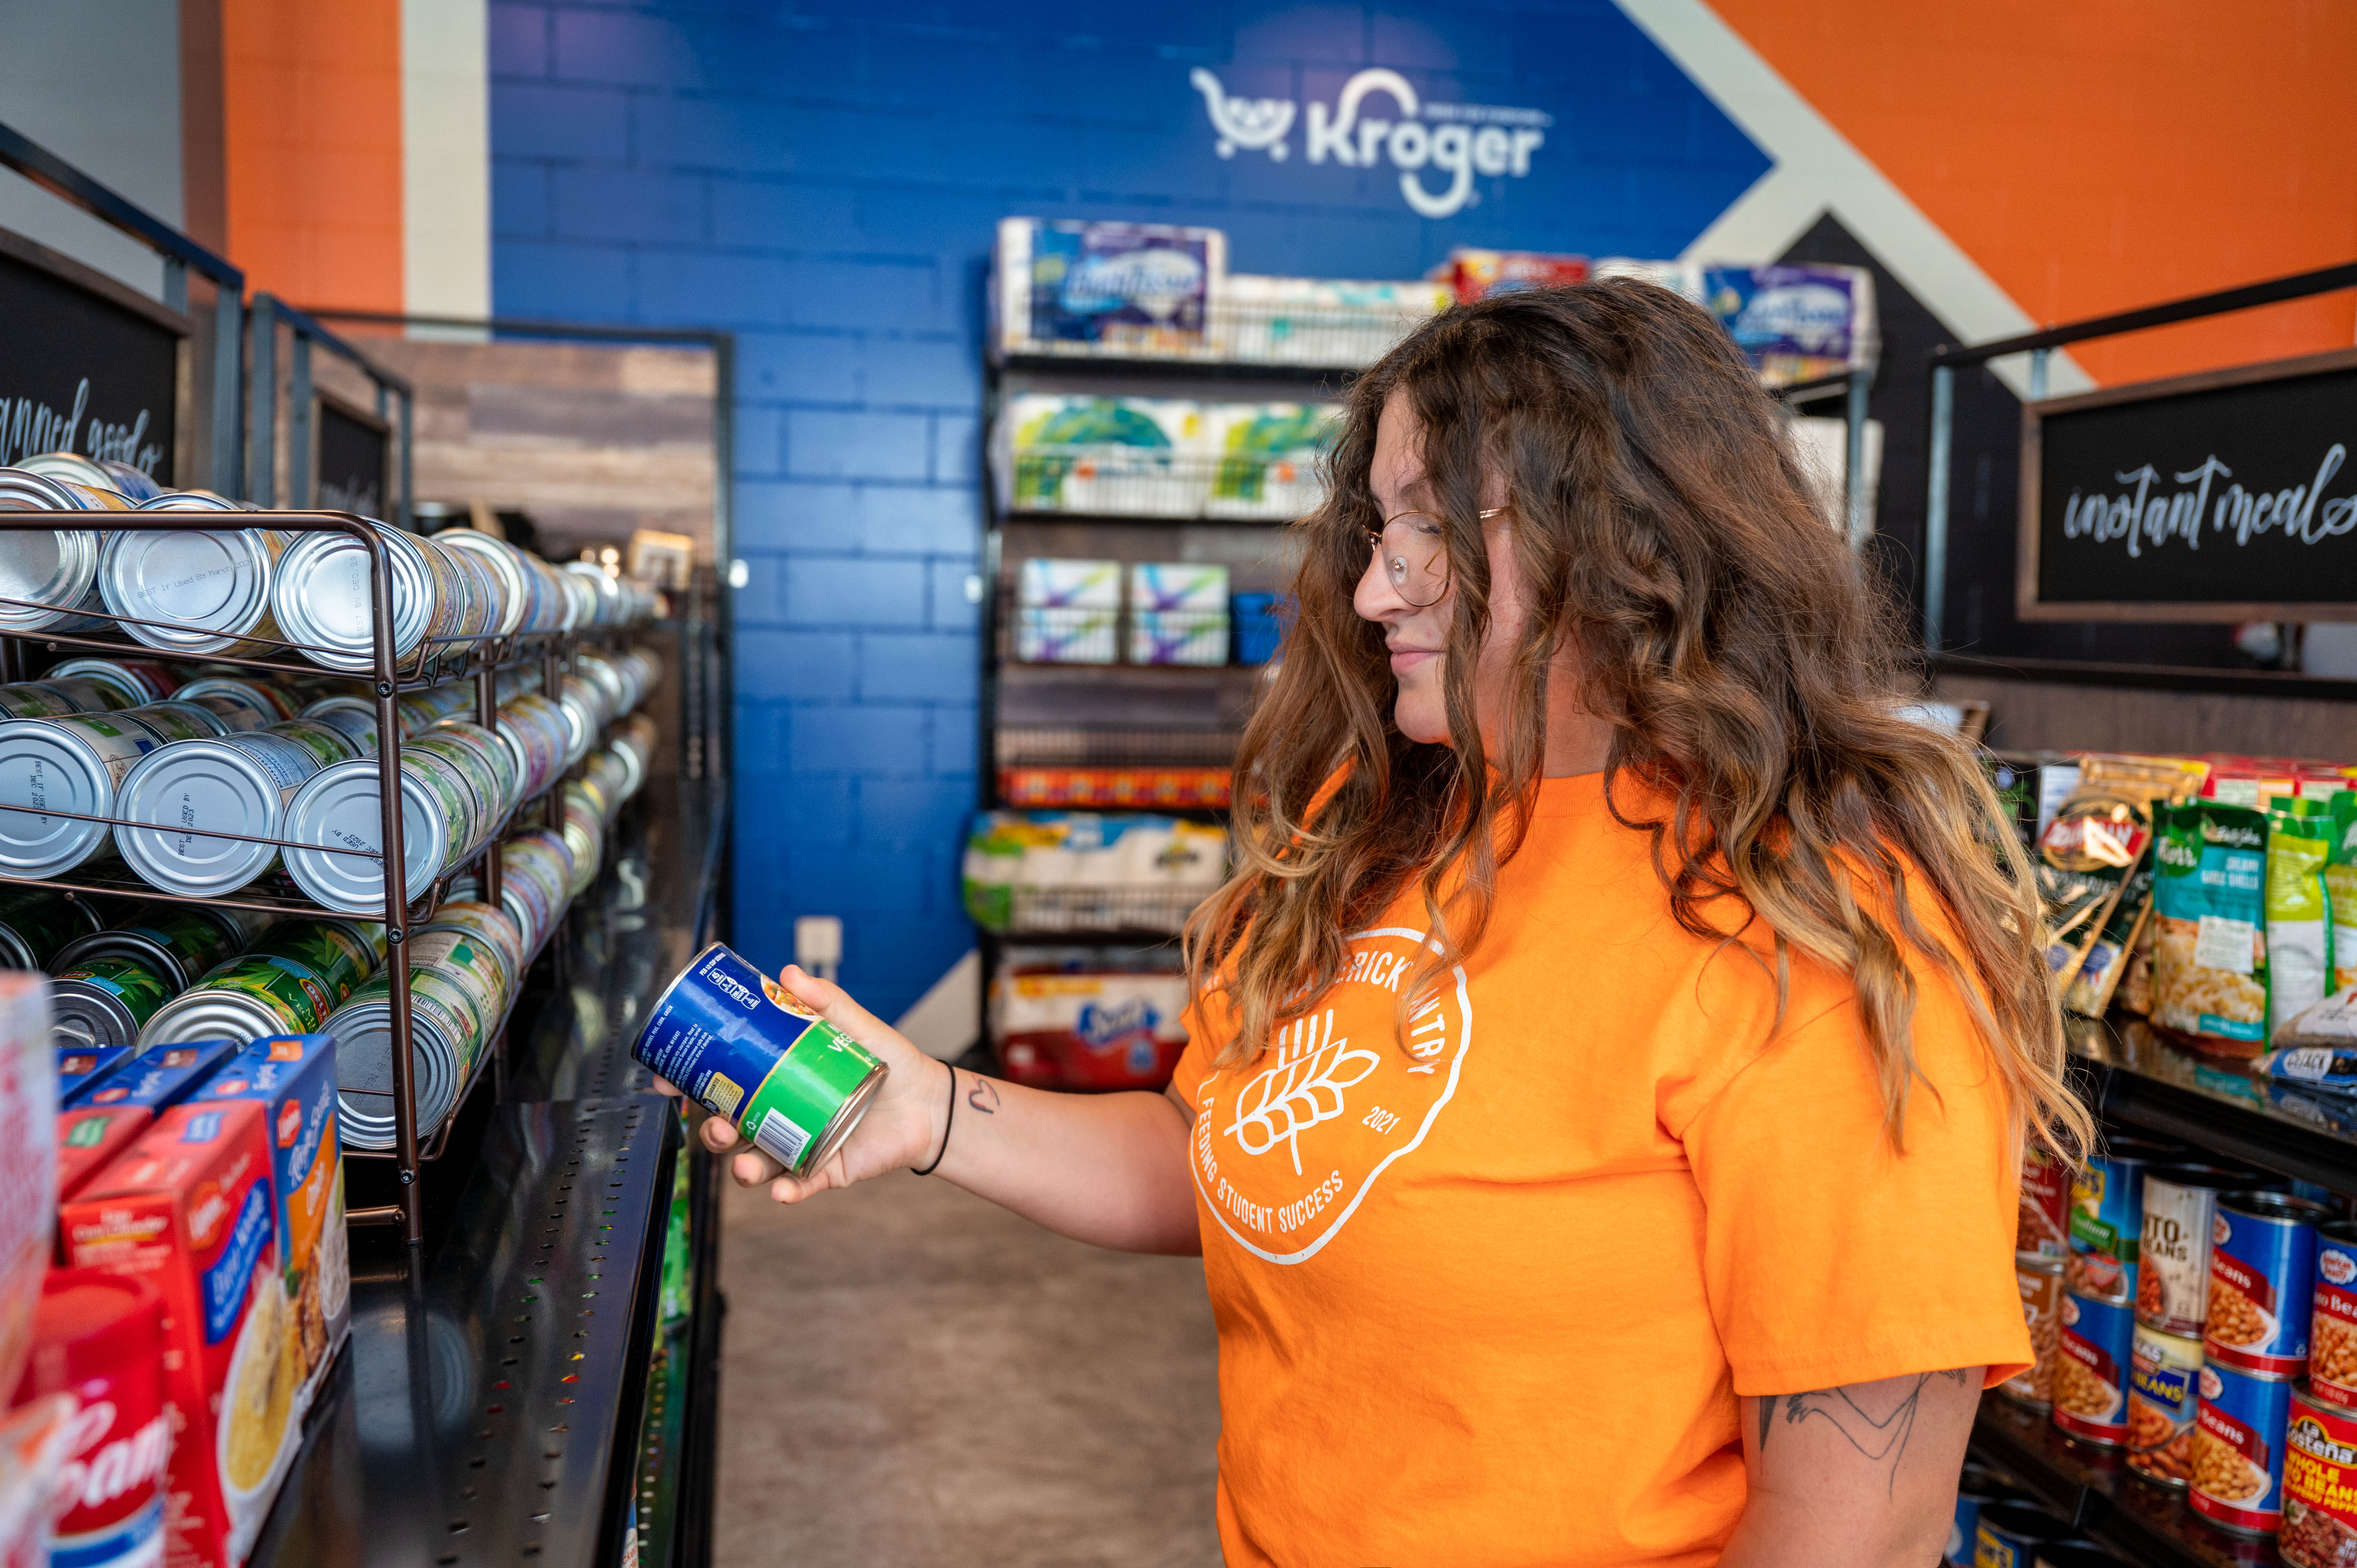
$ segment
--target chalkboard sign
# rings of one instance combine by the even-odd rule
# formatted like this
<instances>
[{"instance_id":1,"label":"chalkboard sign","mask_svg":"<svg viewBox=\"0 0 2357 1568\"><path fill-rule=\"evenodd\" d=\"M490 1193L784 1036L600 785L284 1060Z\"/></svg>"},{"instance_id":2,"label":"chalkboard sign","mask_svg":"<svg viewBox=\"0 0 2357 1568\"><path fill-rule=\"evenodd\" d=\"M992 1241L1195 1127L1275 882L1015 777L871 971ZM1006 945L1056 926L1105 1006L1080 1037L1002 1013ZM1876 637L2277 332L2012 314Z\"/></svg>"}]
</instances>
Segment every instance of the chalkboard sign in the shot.
<instances>
[{"instance_id":1,"label":"chalkboard sign","mask_svg":"<svg viewBox=\"0 0 2357 1568\"><path fill-rule=\"evenodd\" d=\"M14 232L0 230L0 466L39 453L64 450L133 466L168 488L179 482L185 317L107 277Z\"/></svg>"},{"instance_id":2,"label":"chalkboard sign","mask_svg":"<svg viewBox=\"0 0 2357 1568\"><path fill-rule=\"evenodd\" d=\"M312 471L317 476L316 505L324 509L350 511L379 521L385 520L388 424L331 395L320 395L315 424L317 456Z\"/></svg>"},{"instance_id":3,"label":"chalkboard sign","mask_svg":"<svg viewBox=\"0 0 2357 1568\"><path fill-rule=\"evenodd\" d=\"M2254 621L2357 621L2357 349L2113 389L2025 406L2018 604L2023 620Z\"/></svg>"}]
</instances>

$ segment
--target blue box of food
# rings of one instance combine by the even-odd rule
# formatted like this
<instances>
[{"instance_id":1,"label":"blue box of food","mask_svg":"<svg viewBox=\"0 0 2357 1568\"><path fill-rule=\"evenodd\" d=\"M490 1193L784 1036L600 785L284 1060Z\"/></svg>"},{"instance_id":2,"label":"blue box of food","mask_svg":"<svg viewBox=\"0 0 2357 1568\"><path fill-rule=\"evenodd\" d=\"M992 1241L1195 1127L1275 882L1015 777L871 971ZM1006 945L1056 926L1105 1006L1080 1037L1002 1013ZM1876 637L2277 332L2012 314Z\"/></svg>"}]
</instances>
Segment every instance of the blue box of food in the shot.
<instances>
[{"instance_id":1,"label":"blue box of food","mask_svg":"<svg viewBox=\"0 0 2357 1568\"><path fill-rule=\"evenodd\" d=\"M62 1101L68 1108L140 1105L159 1112L190 1096L213 1071L243 1047L230 1039L183 1043L159 1043L141 1048L102 1079L91 1079Z\"/></svg>"},{"instance_id":2,"label":"blue box of food","mask_svg":"<svg viewBox=\"0 0 2357 1568\"><path fill-rule=\"evenodd\" d=\"M112 1074L134 1055L133 1047L125 1046L59 1047L57 1051L57 1080L59 1110L75 1103L75 1097Z\"/></svg>"}]
</instances>

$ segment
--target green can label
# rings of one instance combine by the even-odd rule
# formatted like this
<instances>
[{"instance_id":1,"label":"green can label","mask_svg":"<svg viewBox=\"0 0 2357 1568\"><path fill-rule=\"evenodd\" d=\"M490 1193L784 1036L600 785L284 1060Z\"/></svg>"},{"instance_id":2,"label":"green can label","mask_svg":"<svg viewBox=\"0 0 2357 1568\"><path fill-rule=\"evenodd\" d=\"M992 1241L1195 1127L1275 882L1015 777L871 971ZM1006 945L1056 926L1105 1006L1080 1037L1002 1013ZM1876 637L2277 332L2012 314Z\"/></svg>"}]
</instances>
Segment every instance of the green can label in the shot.
<instances>
[{"instance_id":1,"label":"green can label","mask_svg":"<svg viewBox=\"0 0 2357 1568\"><path fill-rule=\"evenodd\" d=\"M272 957L290 960L318 981L331 996L330 1008L349 999L376 969L378 958L350 929L339 924L311 920L295 920L276 925L249 950L248 958Z\"/></svg>"},{"instance_id":2,"label":"green can label","mask_svg":"<svg viewBox=\"0 0 2357 1568\"><path fill-rule=\"evenodd\" d=\"M247 955L231 962L206 978L196 990L233 993L258 1000L287 1022L287 1033L315 1033L336 1005L329 985L303 963L281 957Z\"/></svg>"},{"instance_id":3,"label":"green can label","mask_svg":"<svg viewBox=\"0 0 2357 1568\"><path fill-rule=\"evenodd\" d=\"M131 958L101 958L63 972L55 977L59 982L77 981L111 993L122 1001L138 1025L144 1026L175 993L171 983L149 965Z\"/></svg>"}]
</instances>

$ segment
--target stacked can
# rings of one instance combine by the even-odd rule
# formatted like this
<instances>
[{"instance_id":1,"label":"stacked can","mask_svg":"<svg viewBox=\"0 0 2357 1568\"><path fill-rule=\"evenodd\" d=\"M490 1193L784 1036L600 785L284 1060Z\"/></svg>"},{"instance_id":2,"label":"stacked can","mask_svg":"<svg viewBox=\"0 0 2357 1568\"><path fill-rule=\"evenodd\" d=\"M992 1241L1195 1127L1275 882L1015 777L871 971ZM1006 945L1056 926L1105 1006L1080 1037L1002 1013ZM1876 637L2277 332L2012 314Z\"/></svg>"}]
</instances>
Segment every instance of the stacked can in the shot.
<instances>
[{"instance_id":1,"label":"stacked can","mask_svg":"<svg viewBox=\"0 0 2357 1568\"><path fill-rule=\"evenodd\" d=\"M2064 1283L2075 1305L2065 1306L2072 1343L2061 1351L2074 1363L2062 1376L2071 1402L2057 1394L2055 1424L2075 1436L2108 1445L2126 1444L2131 1465L2148 1473L2165 1466L2165 1459L2147 1464L2146 1454L2165 1447L2170 1435L2155 1419L2154 1402L2169 1387L2165 1365L2179 1359L2169 1337L2135 1323L2146 1172L2151 1165L2184 1157L2177 1146L2122 1139L2111 1141L2073 1176L2067 1225L2069 1255ZM2190 1427L2192 1409L2190 1383L2180 1402L2182 1423ZM2198 1341L2183 1340L2198 1363ZM2113 1405L2114 1378L2118 1380L2119 1404Z\"/></svg>"},{"instance_id":2,"label":"stacked can","mask_svg":"<svg viewBox=\"0 0 2357 1568\"><path fill-rule=\"evenodd\" d=\"M122 700L119 705L133 708L171 697L181 681L167 665L153 660L83 657L66 660L50 667L45 674L46 680L85 679L117 693Z\"/></svg>"},{"instance_id":3,"label":"stacked can","mask_svg":"<svg viewBox=\"0 0 2357 1568\"><path fill-rule=\"evenodd\" d=\"M511 960L521 945L512 923L486 906L475 904L476 918L440 921L421 930L409 948L412 1077L418 1135L429 1136L453 1111L504 1015L520 959ZM393 1074L393 1030L389 974L382 974L361 988L327 1023L339 1043L339 1131L345 1146L365 1149L393 1148L396 1138Z\"/></svg>"},{"instance_id":4,"label":"stacked can","mask_svg":"<svg viewBox=\"0 0 2357 1568\"><path fill-rule=\"evenodd\" d=\"M113 831L103 818L113 817L119 786L140 759L170 742L203 734L188 716L152 706L111 713L0 721L0 875L36 879L56 876L113 851Z\"/></svg>"},{"instance_id":5,"label":"stacked can","mask_svg":"<svg viewBox=\"0 0 2357 1568\"><path fill-rule=\"evenodd\" d=\"M548 939L571 896L572 859L562 834L547 829L517 834L500 846L503 910L518 928L526 961L536 955ZM481 898L481 879L471 872L453 880L449 891L453 900Z\"/></svg>"},{"instance_id":6,"label":"stacked can","mask_svg":"<svg viewBox=\"0 0 2357 1568\"><path fill-rule=\"evenodd\" d=\"M131 769L119 792L117 850L136 875L159 890L186 895L224 895L245 886L277 863L278 846L266 841L281 836L287 808L304 784L322 769L363 755L349 735L324 723L293 718L264 729L224 736L177 741L150 754ZM239 836L223 838L209 829Z\"/></svg>"},{"instance_id":7,"label":"stacked can","mask_svg":"<svg viewBox=\"0 0 2357 1568\"><path fill-rule=\"evenodd\" d=\"M104 604L96 588L102 532L78 527L47 532L12 532L0 535L0 632L81 631L103 626ZM129 510L131 503L113 491L33 471L39 459L28 459L16 467L0 467L0 511Z\"/></svg>"},{"instance_id":8,"label":"stacked can","mask_svg":"<svg viewBox=\"0 0 2357 1568\"><path fill-rule=\"evenodd\" d=\"M91 901L44 889L26 888L0 892L0 969L45 972L53 968L58 955L77 938L105 929L103 919Z\"/></svg>"},{"instance_id":9,"label":"stacked can","mask_svg":"<svg viewBox=\"0 0 2357 1568\"><path fill-rule=\"evenodd\" d=\"M254 527L198 532L124 531L109 535L102 552L97 581L107 609L134 640L173 652L265 654L276 651L278 628L270 613L271 585L276 562L286 546L287 535ZM159 495L139 504L141 511L243 511L245 508L217 497L177 492Z\"/></svg>"},{"instance_id":10,"label":"stacked can","mask_svg":"<svg viewBox=\"0 0 2357 1568\"><path fill-rule=\"evenodd\" d=\"M2064 1260L2049 1254L2028 1251L2017 1252L2017 1280L2025 1322L2033 1347L2034 1364L1999 1385L1999 1393L2040 1412L2051 1409L2054 1372L2063 1305Z\"/></svg>"},{"instance_id":11,"label":"stacked can","mask_svg":"<svg viewBox=\"0 0 2357 1568\"><path fill-rule=\"evenodd\" d=\"M2285 1448L2294 1381L2307 1369L2318 1227L2330 1218L2320 1206L2275 1191L2248 1189L2216 1197L2212 1221L2200 1405L2191 1446L2190 1507L2214 1523L2241 1533L2274 1533L2284 1518Z\"/></svg>"},{"instance_id":12,"label":"stacked can","mask_svg":"<svg viewBox=\"0 0 2357 1568\"><path fill-rule=\"evenodd\" d=\"M565 785L562 811L562 834L574 868L567 897L577 897L594 884L601 865L605 834L602 801L579 780Z\"/></svg>"},{"instance_id":13,"label":"stacked can","mask_svg":"<svg viewBox=\"0 0 2357 1568\"><path fill-rule=\"evenodd\" d=\"M2284 1444L2282 1520L2277 1546L2281 1557L2298 1568L2341 1568L2357 1558L2357 1411L2322 1396L2323 1386L2312 1380L2294 1389Z\"/></svg>"},{"instance_id":14,"label":"stacked can","mask_svg":"<svg viewBox=\"0 0 2357 1568\"><path fill-rule=\"evenodd\" d=\"M305 918L283 921L262 935L241 954L221 964L151 1015L138 1043L226 1038L244 1041L265 1036L317 1032L335 1009L362 985L382 962L386 939L382 925L354 920Z\"/></svg>"}]
</instances>

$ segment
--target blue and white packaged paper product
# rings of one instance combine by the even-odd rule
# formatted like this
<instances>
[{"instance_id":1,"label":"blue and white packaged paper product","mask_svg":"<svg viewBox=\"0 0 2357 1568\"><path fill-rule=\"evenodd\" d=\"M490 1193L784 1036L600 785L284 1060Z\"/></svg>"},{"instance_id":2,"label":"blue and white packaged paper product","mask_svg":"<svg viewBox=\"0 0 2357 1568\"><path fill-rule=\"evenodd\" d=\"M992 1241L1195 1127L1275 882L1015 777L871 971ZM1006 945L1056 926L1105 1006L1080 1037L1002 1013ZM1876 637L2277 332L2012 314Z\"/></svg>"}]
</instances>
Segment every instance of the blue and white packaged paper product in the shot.
<instances>
[{"instance_id":1,"label":"blue and white packaged paper product","mask_svg":"<svg viewBox=\"0 0 2357 1568\"><path fill-rule=\"evenodd\" d=\"M1229 607L1230 574L1226 565L1191 563L1138 563L1130 567L1129 596L1132 612L1213 611L1224 616Z\"/></svg>"},{"instance_id":2,"label":"blue and white packaged paper product","mask_svg":"<svg viewBox=\"0 0 2357 1568\"><path fill-rule=\"evenodd\" d=\"M1016 624L1016 659L1022 662L1108 664L1118 661L1118 610L1081 607L1017 607Z\"/></svg>"},{"instance_id":3,"label":"blue and white packaged paper product","mask_svg":"<svg viewBox=\"0 0 2357 1568\"><path fill-rule=\"evenodd\" d=\"M1213 345L1222 357L1244 361L1353 367L1371 365L1419 323L1454 302L1448 285L1432 280L1388 282L1228 274L1222 301L1212 317Z\"/></svg>"},{"instance_id":4,"label":"blue and white packaged paper product","mask_svg":"<svg viewBox=\"0 0 2357 1568\"><path fill-rule=\"evenodd\" d=\"M1226 237L1220 230L1164 225L1011 218L1000 220L992 302L996 317L995 341L1000 352L1056 352L1160 356L1200 355L1208 351L1210 320L1226 273Z\"/></svg>"},{"instance_id":5,"label":"blue and white packaged paper product","mask_svg":"<svg viewBox=\"0 0 2357 1568\"><path fill-rule=\"evenodd\" d=\"M1871 274L1865 269L1823 263L1778 263L1753 266L1612 259L1597 263L1596 277L1631 276L1660 285L1695 301L1718 317L1768 385L1790 385L1870 364L1878 350L1878 324Z\"/></svg>"},{"instance_id":6,"label":"blue and white packaged paper product","mask_svg":"<svg viewBox=\"0 0 2357 1568\"><path fill-rule=\"evenodd\" d=\"M1225 611L1187 610L1167 611L1134 611L1131 622L1130 663L1145 665L1186 665L1212 666L1227 664L1232 624Z\"/></svg>"},{"instance_id":7,"label":"blue and white packaged paper product","mask_svg":"<svg viewBox=\"0 0 2357 1568\"><path fill-rule=\"evenodd\" d=\"M1105 515L1200 516L1210 478L1209 456L1202 447L1202 407L1192 400L1025 393L1008 399L996 428L1001 508L1012 511L1058 511Z\"/></svg>"},{"instance_id":8,"label":"blue and white packaged paper product","mask_svg":"<svg viewBox=\"0 0 2357 1568\"><path fill-rule=\"evenodd\" d=\"M1059 607L1118 610L1122 597L1122 566L1116 561L1035 557L1020 562L1017 577L1017 602L1021 607Z\"/></svg>"},{"instance_id":9,"label":"blue and white packaged paper product","mask_svg":"<svg viewBox=\"0 0 2357 1568\"><path fill-rule=\"evenodd\" d=\"M1331 404L1283 403L1211 403L1203 405L1203 445L1212 462L1204 514L1211 517L1290 520L1313 511L1324 497L1320 456L1340 427L1340 408Z\"/></svg>"}]
</instances>

